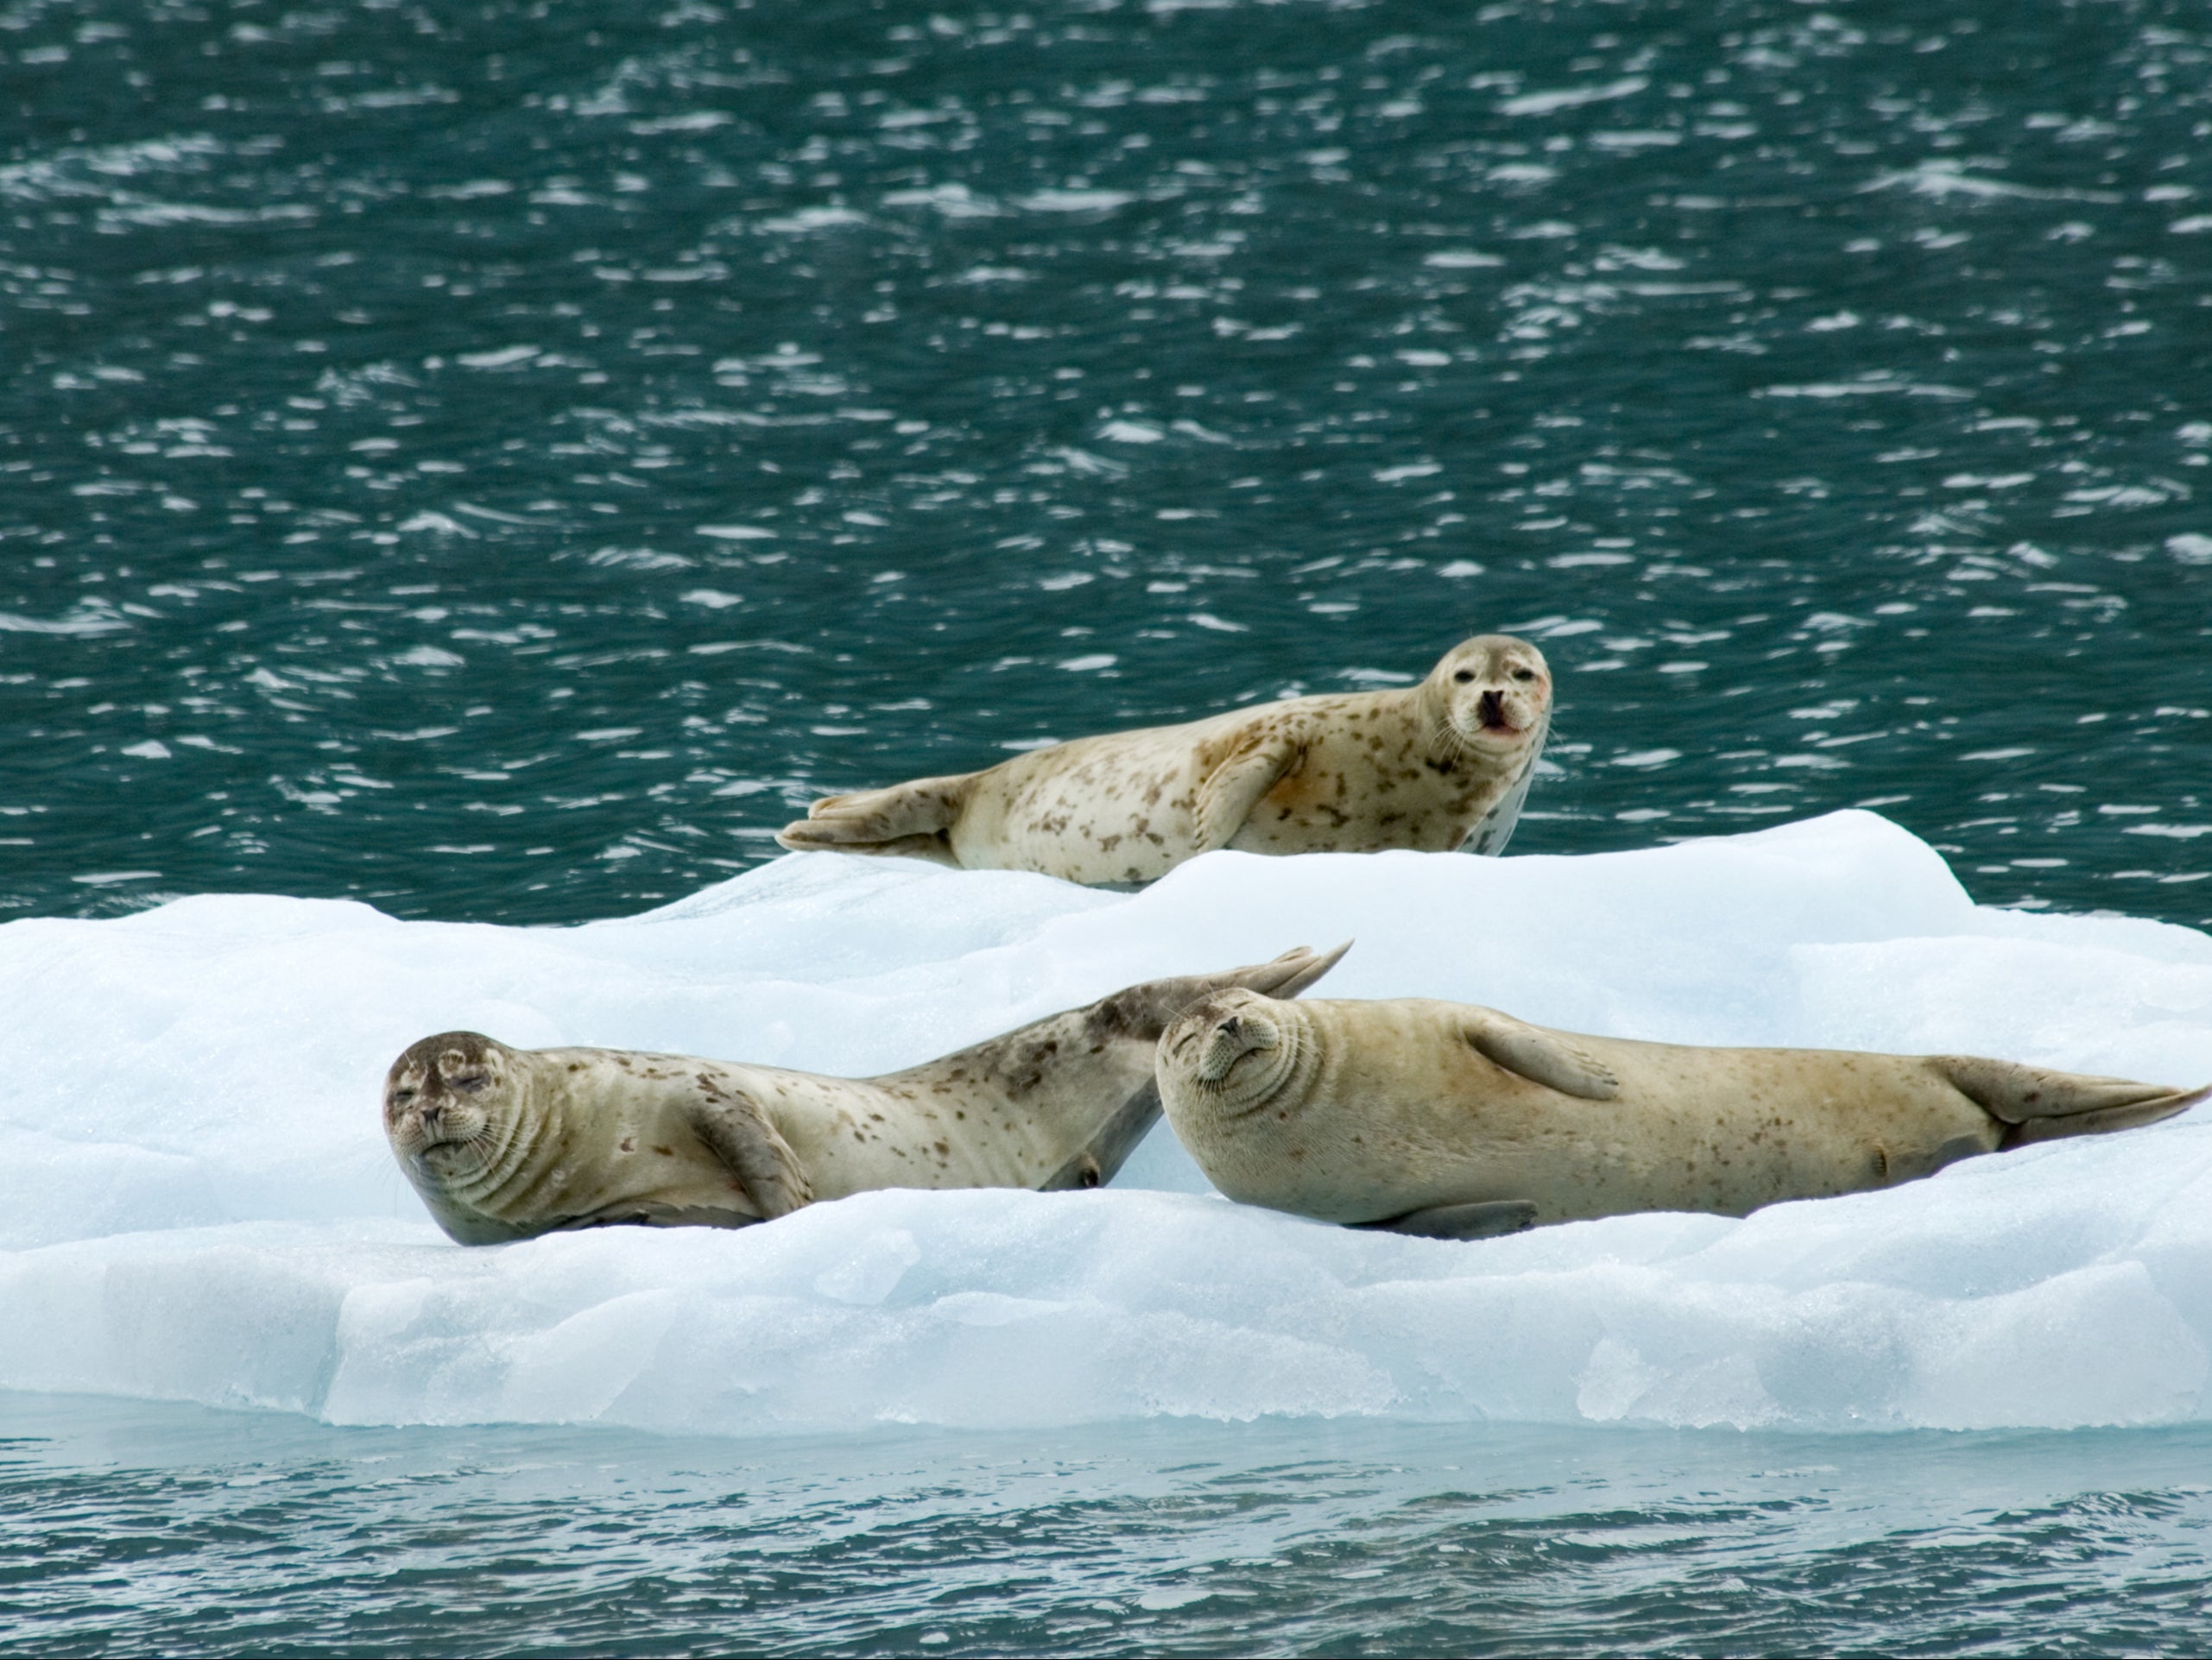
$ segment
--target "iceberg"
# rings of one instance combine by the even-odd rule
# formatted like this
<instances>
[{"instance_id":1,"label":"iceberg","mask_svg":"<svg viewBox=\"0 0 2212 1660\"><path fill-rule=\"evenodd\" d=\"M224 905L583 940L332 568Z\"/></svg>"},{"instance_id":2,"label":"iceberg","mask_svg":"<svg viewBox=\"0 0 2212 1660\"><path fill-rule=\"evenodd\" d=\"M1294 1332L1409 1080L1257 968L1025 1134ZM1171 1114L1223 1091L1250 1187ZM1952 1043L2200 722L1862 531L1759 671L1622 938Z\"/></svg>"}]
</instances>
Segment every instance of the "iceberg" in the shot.
<instances>
[{"instance_id":1,"label":"iceberg","mask_svg":"<svg viewBox=\"0 0 2212 1660\"><path fill-rule=\"evenodd\" d=\"M1160 1127L1106 1190L867 1193L743 1231L609 1228L473 1250L449 1244L426 1217L383 1145L377 1096L389 1060L420 1035L470 1026L516 1045L591 1044L687 1052L855 1075L907 1064L1141 980L1358 939L1320 995L1443 997L1494 1005L1543 1025L1670 1041L1972 1052L2178 1083L2212 1078L2212 937L2169 925L1977 908L1934 850L1877 815L1855 811L1735 837L1584 856L1207 855L1140 893L1098 893L1040 876L816 854L791 855L646 915L557 929L396 921L358 903L203 895L114 920L22 919L0 927L0 1386L296 1412L338 1424L602 1423L668 1432L755 1435L913 1425L1045 1427L1157 1417L1341 1417L1860 1430L2169 1424L2212 1417L2212 1114L1973 1160L1896 1190L1771 1207L1747 1218L1635 1215L1465 1244L1346 1231L1229 1203Z\"/></svg>"}]
</instances>

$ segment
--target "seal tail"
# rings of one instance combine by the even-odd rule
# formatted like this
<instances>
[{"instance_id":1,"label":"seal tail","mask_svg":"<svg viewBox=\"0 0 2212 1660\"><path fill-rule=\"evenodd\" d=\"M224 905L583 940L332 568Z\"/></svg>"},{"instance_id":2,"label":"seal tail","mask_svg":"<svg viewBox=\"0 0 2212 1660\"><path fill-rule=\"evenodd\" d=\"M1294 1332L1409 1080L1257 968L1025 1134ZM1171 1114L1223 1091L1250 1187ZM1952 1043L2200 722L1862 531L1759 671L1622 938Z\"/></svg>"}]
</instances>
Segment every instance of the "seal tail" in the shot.
<instances>
[{"instance_id":1,"label":"seal tail","mask_svg":"<svg viewBox=\"0 0 2212 1660\"><path fill-rule=\"evenodd\" d=\"M807 818L787 824L775 837L780 845L793 851L830 850L881 855L899 855L930 858L957 868L948 834L970 791L974 773L919 780L886 788L823 798L811 804Z\"/></svg>"},{"instance_id":2,"label":"seal tail","mask_svg":"<svg viewBox=\"0 0 2212 1660\"><path fill-rule=\"evenodd\" d=\"M1349 940L1330 951L1318 953L1310 948L1298 947L1267 963L1208 975L1181 976L1145 982L1114 994L1098 1007L1100 1015L1116 1033L1153 1043L1170 1023L1204 998L1236 987L1285 1000L1293 997L1317 981L1340 961L1353 943Z\"/></svg>"},{"instance_id":3,"label":"seal tail","mask_svg":"<svg viewBox=\"0 0 2212 1660\"><path fill-rule=\"evenodd\" d=\"M2212 1096L2212 1084L2191 1091L2121 1079L2067 1073L1981 1057L1944 1056L1931 1057L1932 1064L1958 1089L2007 1127L2000 1150L2061 1138L2111 1132L2151 1124L2174 1115Z\"/></svg>"}]
</instances>

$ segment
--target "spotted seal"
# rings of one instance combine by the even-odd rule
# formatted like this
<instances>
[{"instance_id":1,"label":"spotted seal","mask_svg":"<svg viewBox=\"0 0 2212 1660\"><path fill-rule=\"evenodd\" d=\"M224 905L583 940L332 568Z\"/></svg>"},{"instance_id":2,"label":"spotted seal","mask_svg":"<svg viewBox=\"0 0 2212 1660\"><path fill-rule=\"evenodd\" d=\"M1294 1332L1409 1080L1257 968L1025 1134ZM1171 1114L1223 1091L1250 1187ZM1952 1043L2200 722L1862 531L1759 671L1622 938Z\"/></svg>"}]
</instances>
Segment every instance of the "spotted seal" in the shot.
<instances>
[{"instance_id":1,"label":"spotted seal","mask_svg":"<svg viewBox=\"0 0 2212 1660\"><path fill-rule=\"evenodd\" d=\"M1161 1028L1185 1006L1233 986L1290 997L1320 977L1343 953L1298 950L1256 968L1146 982L925 1064L871 1079L850 1079L692 1057L592 1048L514 1049L476 1032L452 1032L420 1039L401 1053L386 1076L382 1120L396 1159L439 1225L461 1244L491 1244L560 1229L612 1223L736 1226L785 1215L809 1202L882 1187L1073 1189L1107 1182L1160 1115L1152 1056Z\"/></svg>"},{"instance_id":2,"label":"spotted seal","mask_svg":"<svg viewBox=\"0 0 2212 1660\"><path fill-rule=\"evenodd\" d=\"M1196 855L1223 847L1264 854L1406 849L1497 854L1514 831L1548 728L1553 689L1547 663L1535 646L1507 635L1484 635L1454 647L1419 685L1404 689L1305 697L1254 706L1184 724L1107 734L1033 750L979 773L932 778L818 800L777 837L786 849L921 856L958 868L1028 869L1083 883L1149 882Z\"/></svg>"},{"instance_id":3,"label":"spotted seal","mask_svg":"<svg viewBox=\"0 0 2212 1660\"><path fill-rule=\"evenodd\" d=\"M1230 988L1195 1005L1166 1028L1159 1048L1158 1076L1167 1119L1206 1175L1229 1197L1325 1221L1448 1237L1477 1237L1533 1225L1655 1209L1743 1215L1766 1203L1880 1189L1926 1176L1958 1159L2058 1138L2129 1128L2173 1115L2211 1094L1962 1056L1909 1057L1843 1051L1681 1046L1552 1032L1488 1008L1426 1000L1283 1001Z\"/></svg>"}]
</instances>

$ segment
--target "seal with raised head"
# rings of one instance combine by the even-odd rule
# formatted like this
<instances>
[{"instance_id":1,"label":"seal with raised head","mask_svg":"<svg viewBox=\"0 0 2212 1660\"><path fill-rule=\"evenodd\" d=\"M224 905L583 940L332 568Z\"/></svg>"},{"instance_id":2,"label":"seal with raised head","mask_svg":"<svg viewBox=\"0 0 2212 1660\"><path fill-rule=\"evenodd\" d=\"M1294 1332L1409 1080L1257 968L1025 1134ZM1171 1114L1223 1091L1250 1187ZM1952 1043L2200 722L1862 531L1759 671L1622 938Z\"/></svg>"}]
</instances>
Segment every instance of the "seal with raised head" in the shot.
<instances>
[{"instance_id":1,"label":"seal with raised head","mask_svg":"<svg viewBox=\"0 0 2212 1660\"><path fill-rule=\"evenodd\" d=\"M1248 707L1188 723L1107 734L1033 750L985 770L820 799L777 837L786 849L922 856L959 868L1028 869L1083 883L1149 882L1198 855L1223 848L1267 854L1390 849L1502 851L1517 820L1549 725L1552 688L1547 663L1534 646L1507 635L1482 635L1454 647L1418 686L1300 697Z\"/></svg>"},{"instance_id":2,"label":"seal with raised head","mask_svg":"<svg viewBox=\"0 0 2212 1660\"><path fill-rule=\"evenodd\" d=\"M1052 1191L1108 1182L1160 1113L1152 1062L1159 1033L1179 1011L1214 992L1238 986L1289 998L1319 978L1343 953L1299 949L1257 967L1142 983L925 1064L875 1078L851 1079L677 1056L588 1048L517 1050L472 1032L446 1032L413 1044L389 1069L382 1100L385 1130L399 1164L441 1228L461 1244L487 1244L598 1224L739 1226L782 1215L809 1202L878 1188L1014 1187Z\"/></svg>"},{"instance_id":3,"label":"seal with raised head","mask_svg":"<svg viewBox=\"0 0 2212 1660\"><path fill-rule=\"evenodd\" d=\"M2182 1111L2212 1092L2058 1072L1996 1059L1800 1049L1692 1047L1582 1035L1540 1028L1488 1008L1424 999L1287 1002L1232 988L1194 1005L1162 1034L1157 1073L1167 1119L1206 1176L1228 1197L1321 1220L1444 1237L1474 1238L1539 1224L1660 1209L1741 1215L1768 1203L1884 1188L1931 1174L1957 1159L2050 1139L2146 1125Z\"/></svg>"}]
</instances>

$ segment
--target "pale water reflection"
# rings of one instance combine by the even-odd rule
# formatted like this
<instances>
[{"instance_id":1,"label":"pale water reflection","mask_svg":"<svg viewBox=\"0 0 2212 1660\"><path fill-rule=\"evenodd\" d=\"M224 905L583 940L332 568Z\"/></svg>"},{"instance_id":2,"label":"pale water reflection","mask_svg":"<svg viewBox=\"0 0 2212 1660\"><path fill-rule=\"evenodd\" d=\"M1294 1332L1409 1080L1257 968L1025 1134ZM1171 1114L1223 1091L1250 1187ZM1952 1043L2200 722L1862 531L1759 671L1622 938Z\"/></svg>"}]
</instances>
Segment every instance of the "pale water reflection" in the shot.
<instances>
[{"instance_id":1,"label":"pale water reflection","mask_svg":"<svg viewBox=\"0 0 2212 1660\"><path fill-rule=\"evenodd\" d=\"M914 1433L739 1443L590 1430L344 1430L185 1408L18 1395L0 1398L0 1655L147 1651L179 1654L1190 1653L1311 1652L1363 1654L2201 1653L2208 1627L2203 1587L2212 1442L2203 1430L1853 1438L1330 1423L1154 1423L1040 1435Z\"/></svg>"}]
</instances>

